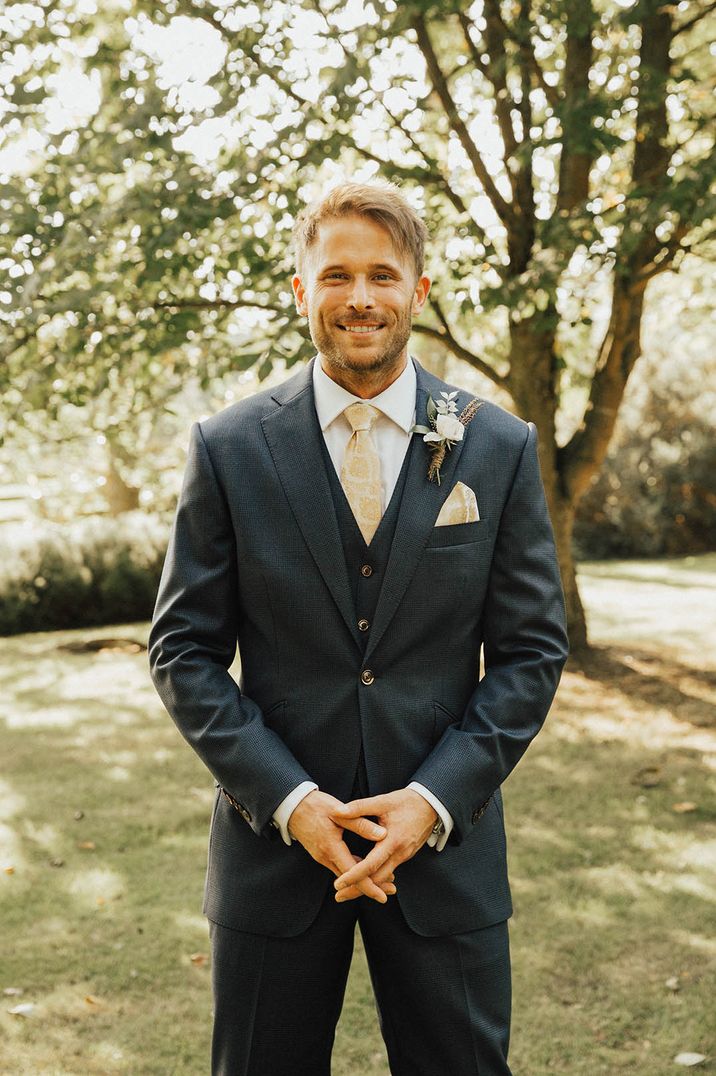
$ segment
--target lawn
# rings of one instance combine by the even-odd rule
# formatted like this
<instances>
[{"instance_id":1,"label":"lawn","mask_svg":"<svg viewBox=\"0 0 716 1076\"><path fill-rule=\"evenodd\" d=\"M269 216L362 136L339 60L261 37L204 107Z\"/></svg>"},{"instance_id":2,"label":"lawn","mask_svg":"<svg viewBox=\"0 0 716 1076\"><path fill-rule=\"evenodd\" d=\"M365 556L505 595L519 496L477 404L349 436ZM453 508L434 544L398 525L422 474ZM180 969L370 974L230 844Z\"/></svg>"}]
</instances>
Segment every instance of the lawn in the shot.
<instances>
[{"instance_id":1,"label":"lawn","mask_svg":"<svg viewBox=\"0 0 716 1076\"><path fill-rule=\"evenodd\" d=\"M708 1056L700 1070L714 1070L714 1045L716 848L713 769L716 762L716 556L676 561L583 565L581 576L596 651L581 667L569 664L547 725L503 788L515 911L510 927L515 981L511 1061L515 1076L679 1073L674 1057L685 1051ZM197 1076L207 1072L210 1002L207 931L200 909L213 783L162 710L146 672L146 624L31 635L2 640L0 707L0 1075L81 1076L116 1073ZM335 1050L335 1076L385 1076L387 1072L363 957L358 946Z\"/></svg>"}]
</instances>

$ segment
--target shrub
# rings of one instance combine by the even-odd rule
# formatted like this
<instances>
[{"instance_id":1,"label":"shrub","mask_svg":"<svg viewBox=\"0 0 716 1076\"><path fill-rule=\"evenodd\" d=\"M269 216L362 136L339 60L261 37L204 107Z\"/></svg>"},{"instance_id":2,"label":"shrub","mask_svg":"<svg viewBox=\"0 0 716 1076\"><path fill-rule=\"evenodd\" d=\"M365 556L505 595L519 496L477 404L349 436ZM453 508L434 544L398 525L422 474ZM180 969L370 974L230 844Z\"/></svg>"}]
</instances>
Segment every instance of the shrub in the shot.
<instances>
[{"instance_id":1,"label":"shrub","mask_svg":"<svg viewBox=\"0 0 716 1076\"><path fill-rule=\"evenodd\" d=\"M148 619L151 615L166 548L168 527L163 519L134 511L117 518L93 517L69 525L41 524L28 528L0 531L0 633L5 634L98 625L116 622Z\"/></svg>"},{"instance_id":2,"label":"shrub","mask_svg":"<svg viewBox=\"0 0 716 1076\"><path fill-rule=\"evenodd\" d=\"M666 335L663 340L655 340L650 353L644 356L630 382L609 453L595 484L580 504L575 527L575 544L578 557L594 559L614 557L666 557L710 552L716 549L716 400L713 350L708 339L695 338L690 349L678 345Z\"/></svg>"}]
</instances>

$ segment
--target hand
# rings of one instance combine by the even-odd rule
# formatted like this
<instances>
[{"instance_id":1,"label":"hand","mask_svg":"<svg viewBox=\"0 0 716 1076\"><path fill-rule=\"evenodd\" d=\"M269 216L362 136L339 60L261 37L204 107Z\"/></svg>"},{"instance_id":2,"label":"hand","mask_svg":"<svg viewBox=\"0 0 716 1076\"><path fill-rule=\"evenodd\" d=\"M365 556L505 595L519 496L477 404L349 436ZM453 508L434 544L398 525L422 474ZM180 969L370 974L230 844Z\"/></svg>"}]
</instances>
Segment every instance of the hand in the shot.
<instances>
[{"instance_id":1,"label":"hand","mask_svg":"<svg viewBox=\"0 0 716 1076\"><path fill-rule=\"evenodd\" d=\"M371 878L383 891L388 896L394 895L397 891L394 881L394 873L384 868ZM345 902L359 897L364 895L358 885L353 885L342 888L335 896L336 902ZM353 859L356 864L362 862L361 857L353 854Z\"/></svg>"},{"instance_id":2,"label":"hand","mask_svg":"<svg viewBox=\"0 0 716 1076\"><path fill-rule=\"evenodd\" d=\"M406 788L382 795L354 801L344 806L339 816L344 826L352 819L376 816L387 833L362 860L352 866L338 877L335 883L337 901L342 902L344 891L359 887L368 879L372 879L375 885L392 874L400 864L415 855L427 840L438 817L434 808L416 791Z\"/></svg>"},{"instance_id":3,"label":"hand","mask_svg":"<svg viewBox=\"0 0 716 1076\"><path fill-rule=\"evenodd\" d=\"M384 827L352 811L349 815L345 814L345 805L339 800L319 790L313 790L297 806L291 814L288 825L289 834L297 840L315 860L340 877L358 864L355 857L343 840L343 830L348 829L370 841L380 842L387 834ZM359 881L346 887L345 899L353 899L361 894L385 904L388 895L395 892L391 869L381 871L378 881L371 878L371 872L361 876Z\"/></svg>"}]
</instances>

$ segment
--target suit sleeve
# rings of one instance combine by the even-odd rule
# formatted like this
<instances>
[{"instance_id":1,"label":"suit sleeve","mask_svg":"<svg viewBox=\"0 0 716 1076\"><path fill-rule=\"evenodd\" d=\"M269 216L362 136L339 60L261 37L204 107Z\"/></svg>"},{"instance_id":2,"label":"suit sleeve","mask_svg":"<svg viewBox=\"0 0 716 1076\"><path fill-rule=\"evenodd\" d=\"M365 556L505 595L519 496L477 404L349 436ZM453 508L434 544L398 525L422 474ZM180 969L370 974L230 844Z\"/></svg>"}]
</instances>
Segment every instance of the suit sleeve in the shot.
<instances>
[{"instance_id":1,"label":"suit sleeve","mask_svg":"<svg viewBox=\"0 0 716 1076\"><path fill-rule=\"evenodd\" d=\"M554 541L538 463L536 429L529 423L526 438L499 524L483 614L485 673L469 700L459 725L449 727L413 777L443 802L455 820L450 842L457 843L472 830L493 792L502 784L541 727L552 702L568 652L563 597Z\"/></svg>"},{"instance_id":2,"label":"suit sleeve","mask_svg":"<svg viewBox=\"0 0 716 1076\"><path fill-rule=\"evenodd\" d=\"M269 827L275 807L299 784L311 779L280 738L264 724L261 708L243 693L228 671L236 653L238 614L238 570L234 533L228 508L198 423L192 429L188 461L160 583L149 640L150 673L161 699L183 735L215 777L237 802L245 818L257 834L271 835Z\"/></svg>"}]
</instances>

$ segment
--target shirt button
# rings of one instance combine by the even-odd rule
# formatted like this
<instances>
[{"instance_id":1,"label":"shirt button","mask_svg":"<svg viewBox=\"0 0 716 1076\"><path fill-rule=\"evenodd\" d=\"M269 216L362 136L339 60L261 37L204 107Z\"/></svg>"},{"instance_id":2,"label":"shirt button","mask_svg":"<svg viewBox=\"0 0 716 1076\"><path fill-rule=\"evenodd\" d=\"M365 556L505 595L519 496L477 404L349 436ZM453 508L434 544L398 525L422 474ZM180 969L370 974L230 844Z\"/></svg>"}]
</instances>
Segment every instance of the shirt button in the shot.
<instances>
[{"instance_id":1,"label":"shirt button","mask_svg":"<svg viewBox=\"0 0 716 1076\"><path fill-rule=\"evenodd\" d=\"M371 576L373 571L372 566L368 564L364 564L361 568L361 574L365 577Z\"/></svg>"},{"instance_id":2,"label":"shirt button","mask_svg":"<svg viewBox=\"0 0 716 1076\"><path fill-rule=\"evenodd\" d=\"M369 626L369 620L363 618L358 621L358 627L360 631L364 631L368 630Z\"/></svg>"},{"instance_id":3,"label":"shirt button","mask_svg":"<svg viewBox=\"0 0 716 1076\"><path fill-rule=\"evenodd\" d=\"M371 685L374 681L374 676L373 672L369 669L364 669L361 674L361 680L364 685Z\"/></svg>"}]
</instances>

